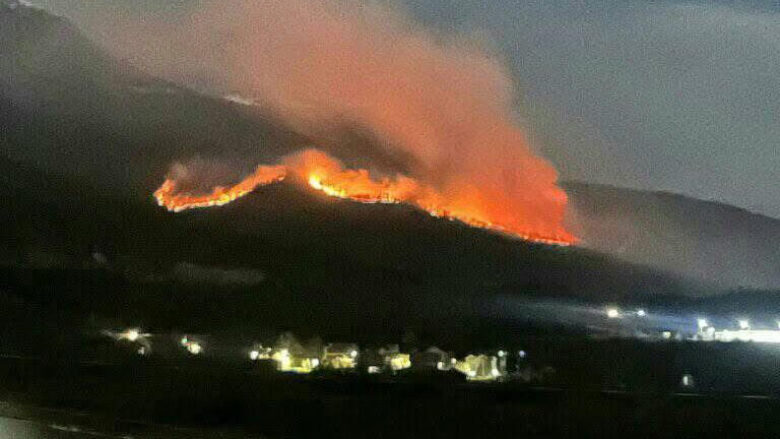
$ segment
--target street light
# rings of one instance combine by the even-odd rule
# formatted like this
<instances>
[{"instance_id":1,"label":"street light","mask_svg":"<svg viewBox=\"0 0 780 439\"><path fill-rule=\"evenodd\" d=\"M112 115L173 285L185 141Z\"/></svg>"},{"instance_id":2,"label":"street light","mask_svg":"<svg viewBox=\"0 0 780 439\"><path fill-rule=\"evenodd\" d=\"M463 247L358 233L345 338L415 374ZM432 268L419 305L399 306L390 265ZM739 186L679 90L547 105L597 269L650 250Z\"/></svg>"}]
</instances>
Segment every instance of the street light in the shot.
<instances>
[{"instance_id":1,"label":"street light","mask_svg":"<svg viewBox=\"0 0 780 439\"><path fill-rule=\"evenodd\" d=\"M198 355L203 351L202 347L199 343L195 342L190 342L187 346L187 351L191 353L193 355Z\"/></svg>"},{"instance_id":2,"label":"street light","mask_svg":"<svg viewBox=\"0 0 780 439\"><path fill-rule=\"evenodd\" d=\"M133 342L137 341L140 335L138 330L132 329L127 331L125 335L126 339L132 342Z\"/></svg>"}]
</instances>

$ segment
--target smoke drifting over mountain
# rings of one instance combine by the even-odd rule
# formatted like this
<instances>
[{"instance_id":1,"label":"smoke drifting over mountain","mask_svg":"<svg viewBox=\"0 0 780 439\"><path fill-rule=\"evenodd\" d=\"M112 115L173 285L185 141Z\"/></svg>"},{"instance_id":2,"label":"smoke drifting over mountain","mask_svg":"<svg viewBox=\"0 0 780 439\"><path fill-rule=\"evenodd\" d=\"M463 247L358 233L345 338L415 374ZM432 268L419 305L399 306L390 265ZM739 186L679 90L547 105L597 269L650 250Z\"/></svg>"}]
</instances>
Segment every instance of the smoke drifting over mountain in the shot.
<instances>
[{"instance_id":1,"label":"smoke drifting over mountain","mask_svg":"<svg viewBox=\"0 0 780 439\"><path fill-rule=\"evenodd\" d=\"M497 216L510 217L506 222L522 222L525 228L550 236L567 234L562 225L567 195L556 185L557 173L547 161L535 155L512 118L513 84L504 66L476 44L455 38L437 38L416 27L402 14L385 6L348 1L265 1L207 2L175 23L124 23L111 34L116 40L107 44L128 60L160 76L217 93L236 93L256 101L263 111L273 113L294 128L312 137L331 136L349 126L369 131L388 155L405 158L409 175L462 204L475 204Z\"/></svg>"}]
</instances>

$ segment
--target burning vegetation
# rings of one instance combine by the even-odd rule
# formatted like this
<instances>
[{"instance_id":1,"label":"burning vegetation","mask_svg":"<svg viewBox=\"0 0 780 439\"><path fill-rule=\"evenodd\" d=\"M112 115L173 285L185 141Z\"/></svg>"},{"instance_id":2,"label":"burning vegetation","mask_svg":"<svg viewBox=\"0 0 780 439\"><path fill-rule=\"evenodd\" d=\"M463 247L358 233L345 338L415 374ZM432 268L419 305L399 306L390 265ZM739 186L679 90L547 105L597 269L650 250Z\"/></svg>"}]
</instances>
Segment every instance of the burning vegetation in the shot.
<instances>
[{"instance_id":1,"label":"burning vegetation","mask_svg":"<svg viewBox=\"0 0 780 439\"><path fill-rule=\"evenodd\" d=\"M409 204L425 211L433 216L458 221L471 226L485 229L532 241L560 245L568 245L576 242L576 238L564 229L561 218L548 222L540 221L536 215L525 215L521 212L513 211L503 195L492 197L468 180L441 190L410 177L398 174L390 177L375 178L365 169L345 169L341 162L316 149L309 149L284 157L281 165L269 166L259 165L254 172L233 186L217 186L207 193L195 193L179 190L178 174L186 174L179 164L154 194L159 205L175 213L188 209L220 206L229 203L262 186L281 181L288 177L295 184L315 190L328 196L364 203ZM561 203L565 202L565 195L560 198Z\"/></svg>"},{"instance_id":2,"label":"burning vegetation","mask_svg":"<svg viewBox=\"0 0 780 439\"><path fill-rule=\"evenodd\" d=\"M253 191L258 187L283 180L287 170L282 166L257 166L255 172L238 183L229 187L218 186L213 188L210 193L202 194L192 194L179 191L178 180L174 173L155 191L154 195L160 205L175 213L186 209L210 207L225 205ZM177 165L177 169L182 169L181 165Z\"/></svg>"},{"instance_id":3,"label":"burning vegetation","mask_svg":"<svg viewBox=\"0 0 780 439\"><path fill-rule=\"evenodd\" d=\"M383 2L364 3L345 0L263 2L237 0L227 9L222 2L204 1L175 23L146 21L141 25L114 26L108 34L118 39L113 45L122 59L130 59L154 75L224 97L264 116L270 116L304 137L331 145L348 142L354 130L364 133L384 156L402 159L404 175L376 176L363 169L348 169L321 152L307 151L285 158L280 166L263 167L236 186L215 188L211 191L191 191L175 177L168 180L155 194L162 205L173 211L226 204L260 186L286 178L330 196L368 203L407 203L440 217L534 241L568 245L577 241L562 225L568 198L557 184L558 173L551 163L536 154L516 116L517 98L511 72L483 39L429 32L402 12Z\"/></svg>"}]
</instances>

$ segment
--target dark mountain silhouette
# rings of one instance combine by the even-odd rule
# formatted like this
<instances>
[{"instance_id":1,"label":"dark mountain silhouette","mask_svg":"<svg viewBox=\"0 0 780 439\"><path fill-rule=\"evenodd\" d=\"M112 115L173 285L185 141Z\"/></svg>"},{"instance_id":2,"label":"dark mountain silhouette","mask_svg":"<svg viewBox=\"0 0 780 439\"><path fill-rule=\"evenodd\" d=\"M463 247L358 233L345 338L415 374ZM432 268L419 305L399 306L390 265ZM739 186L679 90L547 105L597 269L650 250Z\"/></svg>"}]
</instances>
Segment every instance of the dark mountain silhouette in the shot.
<instances>
[{"instance_id":1,"label":"dark mountain silhouette","mask_svg":"<svg viewBox=\"0 0 780 439\"><path fill-rule=\"evenodd\" d=\"M777 279L776 248L777 221L724 206L664 194L644 193L576 183L567 185L582 235L593 249L552 247L519 241L434 218L406 206L366 205L327 199L284 183L265 188L222 208L171 214L157 207L150 196L173 161L202 156L234 165L236 178L260 161L267 161L313 142L287 129L280 121L260 116L257 109L200 94L150 77L106 55L63 19L32 8L0 8L0 123L3 127L0 195L7 201L0 212L2 282L0 289L10 303L54 304L77 315L92 315L171 326L194 326L211 329L256 324L348 332L354 326L401 332L407 326L463 329L466 322L483 320L512 327L512 316L482 315L481 304L493 297L548 297L604 302L643 302L722 293L734 285L768 286ZM357 131L345 146L322 140L324 147L343 157L356 156L392 168L403 167L403 159L373 153L370 136ZM262 282L211 283L201 273L227 273L230 280L243 273ZM195 269L198 281L181 280Z\"/></svg>"},{"instance_id":2,"label":"dark mountain silhouette","mask_svg":"<svg viewBox=\"0 0 780 439\"><path fill-rule=\"evenodd\" d=\"M770 289L780 287L780 220L757 214L728 205L667 193L630 190L607 186L578 183L569 183L565 187L570 196L572 206L581 235L586 238L588 247L635 263L644 264L717 284L724 288L746 287Z\"/></svg>"}]
</instances>

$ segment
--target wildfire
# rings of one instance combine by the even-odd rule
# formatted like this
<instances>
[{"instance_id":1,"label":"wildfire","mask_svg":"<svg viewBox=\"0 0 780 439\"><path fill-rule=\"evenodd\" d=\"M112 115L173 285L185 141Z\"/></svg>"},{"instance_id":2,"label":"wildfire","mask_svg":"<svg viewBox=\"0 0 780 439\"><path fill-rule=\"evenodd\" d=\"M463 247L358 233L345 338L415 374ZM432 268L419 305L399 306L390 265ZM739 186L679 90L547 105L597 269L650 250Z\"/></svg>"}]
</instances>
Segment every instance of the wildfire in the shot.
<instances>
[{"instance_id":1,"label":"wildfire","mask_svg":"<svg viewBox=\"0 0 780 439\"><path fill-rule=\"evenodd\" d=\"M178 212L189 209L210 207L224 205L250 193L258 187L283 180L286 175L286 166L258 166L254 173L237 184L230 187L216 186L210 193L197 195L186 193L177 193L177 181L172 178L167 178L160 187L153 193L159 205L173 212Z\"/></svg>"},{"instance_id":2,"label":"wildfire","mask_svg":"<svg viewBox=\"0 0 780 439\"><path fill-rule=\"evenodd\" d=\"M577 242L576 238L559 225L534 226L516 213L507 211L500 199L492 199L467 182L441 190L403 175L374 179L366 169L345 169L339 161L318 150L310 149L283 158L283 165L269 166L258 166L255 172L237 184L229 187L217 186L208 194L178 193L176 179L169 177L154 194L158 204L173 212L189 209L224 205L251 192L258 187L280 181L289 176L294 183L311 188L328 196L364 203L409 204L426 211L432 216L461 222L470 226L486 229L531 241L559 245L569 245Z\"/></svg>"}]
</instances>

